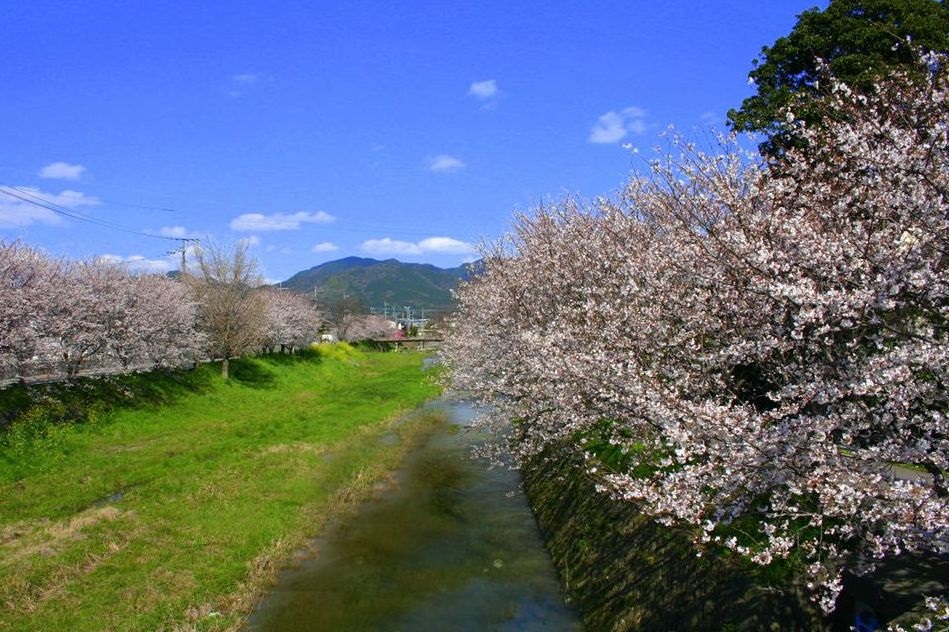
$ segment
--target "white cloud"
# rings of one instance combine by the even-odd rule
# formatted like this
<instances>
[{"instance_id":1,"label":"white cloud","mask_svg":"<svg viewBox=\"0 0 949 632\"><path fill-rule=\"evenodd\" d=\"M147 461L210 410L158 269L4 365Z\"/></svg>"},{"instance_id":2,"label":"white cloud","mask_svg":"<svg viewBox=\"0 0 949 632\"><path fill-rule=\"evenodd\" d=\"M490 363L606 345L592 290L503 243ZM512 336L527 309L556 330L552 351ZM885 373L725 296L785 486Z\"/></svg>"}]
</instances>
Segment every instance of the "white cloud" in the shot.
<instances>
[{"instance_id":1,"label":"white cloud","mask_svg":"<svg viewBox=\"0 0 949 632\"><path fill-rule=\"evenodd\" d=\"M242 85L252 85L258 82L260 78L260 75L256 73L245 73L231 76L234 83Z\"/></svg>"},{"instance_id":2,"label":"white cloud","mask_svg":"<svg viewBox=\"0 0 949 632\"><path fill-rule=\"evenodd\" d=\"M39 191L35 189L21 187L22 190L28 191L33 195L39 197L52 204L70 209L74 209L85 206L96 206L101 204L100 200L93 196L88 196L84 193L71 190L64 190L57 194L45 193Z\"/></svg>"},{"instance_id":3,"label":"white cloud","mask_svg":"<svg viewBox=\"0 0 949 632\"><path fill-rule=\"evenodd\" d=\"M492 99L497 96L498 92L496 81L492 79L492 80L479 81L471 83L469 88L468 95L473 96L483 101L486 101Z\"/></svg>"},{"instance_id":4,"label":"white cloud","mask_svg":"<svg viewBox=\"0 0 949 632\"><path fill-rule=\"evenodd\" d=\"M466 164L458 158L449 155L443 154L433 158L428 161L428 170L440 173L448 173L458 171L465 168Z\"/></svg>"},{"instance_id":5,"label":"white cloud","mask_svg":"<svg viewBox=\"0 0 949 632\"><path fill-rule=\"evenodd\" d=\"M376 255L410 255L433 254L452 254L461 255L475 252L474 246L469 243L449 237L430 237L417 242L412 242L396 240L387 237L380 239L371 239L362 243L361 248L364 252Z\"/></svg>"},{"instance_id":6,"label":"white cloud","mask_svg":"<svg viewBox=\"0 0 949 632\"><path fill-rule=\"evenodd\" d=\"M475 249L473 245L463 241L448 237L430 237L419 242L418 245L423 252L429 252L443 254L471 254Z\"/></svg>"},{"instance_id":7,"label":"white cloud","mask_svg":"<svg viewBox=\"0 0 949 632\"><path fill-rule=\"evenodd\" d=\"M7 228L30 225L36 223L51 225L62 223L60 216L46 209L3 199L0 203L0 228Z\"/></svg>"},{"instance_id":8,"label":"white cloud","mask_svg":"<svg viewBox=\"0 0 949 632\"><path fill-rule=\"evenodd\" d=\"M230 222L231 230L247 232L258 231L298 230L305 223L327 224L334 221L335 217L322 211L313 213L305 212L299 212L291 214L284 214L280 213L269 215L257 213L242 214Z\"/></svg>"},{"instance_id":9,"label":"white cloud","mask_svg":"<svg viewBox=\"0 0 949 632\"><path fill-rule=\"evenodd\" d=\"M162 273L170 271L176 267L169 259L148 259L141 255L131 255L126 257L110 254L105 254L96 257L97 261L123 267L128 270L133 272L154 273Z\"/></svg>"},{"instance_id":10,"label":"white cloud","mask_svg":"<svg viewBox=\"0 0 949 632\"><path fill-rule=\"evenodd\" d=\"M258 73L241 73L230 76L230 88L227 92L228 95L235 98L240 97L248 90L252 89L263 81L271 79Z\"/></svg>"},{"instance_id":11,"label":"white cloud","mask_svg":"<svg viewBox=\"0 0 949 632\"><path fill-rule=\"evenodd\" d=\"M0 187L0 191L8 191L10 194L0 194L0 228L7 227L27 226L36 223L51 225L59 224L63 221L61 215L50 209L40 206L36 204L46 204L70 210L74 210L84 206L94 206L101 203L98 199L80 192L69 190L65 190L56 194L43 192L33 187Z\"/></svg>"},{"instance_id":12,"label":"white cloud","mask_svg":"<svg viewBox=\"0 0 949 632\"><path fill-rule=\"evenodd\" d=\"M624 109L619 112L610 111L600 116L590 132L589 142L602 144L616 143L630 133L640 135L648 129L645 121L646 111L638 107L632 106Z\"/></svg>"},{"instance_id":13,"label":"white cloud","mask_svg":"<svg viewBox=\"0 0 949 632\"><path fill-rule=\"evenodd\" d=\"M238 243L251 247L259 246L261 242L260 238L256 235L252 235L238 240Z\"/></svg>"},{"instance_id":14,"label":"white cloud","mask_svg":"<svg viewBox=\"0 0 949 632\"><path fill-rule=\"evenodd\" d=\"M265 251L269 253L272 252L278 252L281 254L286 255L293 254L293 249L289 247L280 247L273 244L269 244L265 247Z\"/></svg>"},{"instance_id":15,"label":"white cloud","mask_svg":"<svg viewBox=\"0 0 949 632\"><path fill-rule=\"evenodd\" d=\"M326 253L335 251L339 249L337 245L331 242L323 242L313 246L311 249L312 252L319 253Z\"/></svg>"},{"instance_id":16,"label":"white cloud","mask_svg":"<svg viewBox=\"0 0 949 632\"><path fill-rule=\"evenodd\" d=\"M195 239L200 238L200 234L190 231L182 226L173 226L169 227L162 227L157 231L159 235L181 239Z\"/></svg>"},{"instance_id":17,"label":"white cloud","mask_svg":"<svg viewBox=\"0 0 949 632\"><path fill-rule=\"evenodd\" d=\"M390 239L389 237L380 239L371 239L366 241L361 245L361 249L368 253L376 255L401 254L421 254L421 250L416 243Z\"/></svg>"},{"instance_id":18,"label":"white cloud","mask_svg":"<svg viewBox=\"0 0 949 632\"><path fill-rule=\"evenodd\" d=\"M75 165L63 162L53 162L41 168L38 175L42 178L47 179L59 179L71 181L77 181L81 179L83 173L86 169L86 167L76 164Z\"/></svg>"}]
</instances>

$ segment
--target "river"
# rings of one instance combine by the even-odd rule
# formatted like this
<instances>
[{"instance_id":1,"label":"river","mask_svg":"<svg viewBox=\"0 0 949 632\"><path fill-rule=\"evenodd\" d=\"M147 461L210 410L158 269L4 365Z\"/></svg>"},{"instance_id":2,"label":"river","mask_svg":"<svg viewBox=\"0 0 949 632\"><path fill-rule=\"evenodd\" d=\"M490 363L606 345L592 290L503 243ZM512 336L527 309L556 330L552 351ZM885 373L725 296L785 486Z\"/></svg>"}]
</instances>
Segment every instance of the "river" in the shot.
<instances>
[{"instance_id":1,"label":"river","mask_svg":"<svg viewBox=\"0 0 949 632\"><path fill-rule=\"evenodd\" d=\"M363 505L354 517L333 527L315 544L316 554L298 559L280 574L276 584L246 625L248 632L322 630L359 631L568 631L583 630L577 615L563 603L555 571L521 489L517 473L503 468L490 468L486 462L470 457L471 444L482 439L469 426L477 411L463 403L442 399L432 404L447 413L450 424L409 455L390 490Z\"/></svg>"}]
</instances>

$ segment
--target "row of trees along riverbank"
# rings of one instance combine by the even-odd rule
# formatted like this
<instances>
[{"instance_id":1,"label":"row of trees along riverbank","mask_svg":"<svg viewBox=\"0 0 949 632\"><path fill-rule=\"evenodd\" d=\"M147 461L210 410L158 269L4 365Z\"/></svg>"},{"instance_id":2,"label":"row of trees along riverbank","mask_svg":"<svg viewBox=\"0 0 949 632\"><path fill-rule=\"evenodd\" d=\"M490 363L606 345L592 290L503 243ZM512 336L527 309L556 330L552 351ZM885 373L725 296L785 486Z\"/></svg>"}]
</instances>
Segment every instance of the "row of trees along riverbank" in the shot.
<instances>
[{"instance_id":1,"label":"row of trees along riverbank","mask_svg":"<svg viewBox=\"0 0 949 632\"><path fill-rule=\"evenodd\" d=\"M633 502L665 524L688 525L698 545L728 550L761 565L792 566L825 611L833 610L845 572L864 573L882 559L910 551L945 555L949 542L949 398L949 57L910 51L911 65L870 82L870 89L855 90L817 68L801 101L809 116L804 122L791 106L781 112L780 144L758 159L725 138L714 151L703 152L672 137L671 154L650 163L650 175L633 177L619 195L589 203L573 198L516 218L513 232L484 253L484 274L461 286L453 334L442 351L456 387L494 403L499 427L515 419L506 447L525 460L551 446L566 445L579 453L599 488L619 502ZM592 449L591 434L607 437Z\"/></svg>"},{"instance_id":2,"label":"row of trees along riverbank","mask_svg":"<svg viewBox=\"0 0 949 632\"><path fill-rule=\"evenodd\" d=\"M177 278L151 274L134 274L106 260L72 261L51 258L35 248L17 242L0 244L0 380L13 381L53 380L74 377L82 373L106 374L189 365L206 358L221 358L223 375L227 375L229 358L263 350L299 348L317 339L322 317L315 305L302 295L259 287L262 283L255 260L247 254L247 245L238 244L232 249L202 246L191 251L189 264Z\"/></svg>"}]
</instances>

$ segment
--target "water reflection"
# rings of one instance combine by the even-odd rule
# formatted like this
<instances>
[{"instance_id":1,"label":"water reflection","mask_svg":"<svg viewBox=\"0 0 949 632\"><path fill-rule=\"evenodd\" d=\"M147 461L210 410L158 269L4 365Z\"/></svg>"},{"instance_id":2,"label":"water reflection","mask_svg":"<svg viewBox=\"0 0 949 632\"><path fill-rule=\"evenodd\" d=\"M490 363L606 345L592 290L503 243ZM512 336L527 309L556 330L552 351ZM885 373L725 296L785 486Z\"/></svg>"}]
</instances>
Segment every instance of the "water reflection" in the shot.
<instances>
[{"instance_id":1,"label":"water reflection","mask_svg":"<svg viewBox=\"0 0 949 632\"><path fill-rule=\"evenodd\" d=\"M439 402L454 422L411 455L397 479L397 487L380 499L367 503L354 519L333 529L321 542L316 558L304 560L282 573L277 585L248 623L247 630L381 630L392 631L443 630L448 631L581 630L576 616L562 604L554 571L524 497L518 489L518 474L470 459L470 442L477 438L463 429L476 414L469 406L455 402Z\"/></svg>"}]
</instances>

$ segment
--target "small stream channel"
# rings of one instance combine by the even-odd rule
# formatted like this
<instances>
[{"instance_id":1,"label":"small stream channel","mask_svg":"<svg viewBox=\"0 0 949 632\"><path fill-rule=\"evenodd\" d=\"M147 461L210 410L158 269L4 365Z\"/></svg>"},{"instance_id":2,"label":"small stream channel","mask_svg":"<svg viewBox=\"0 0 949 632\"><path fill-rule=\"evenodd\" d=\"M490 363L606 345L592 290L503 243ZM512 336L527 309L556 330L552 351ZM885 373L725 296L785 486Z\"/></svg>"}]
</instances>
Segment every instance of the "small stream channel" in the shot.
<instances>
[{"instance_id":1,"label":"small stream channel","mask_svg":"<svg viewBox=\"0 0 949 632\"><path fill-rule=\"evenodd\" d=\"M477 411L465 404L445 399L432 403L448 415L451 424L409 455L391 490L364 504L355 517L334 527L317 543L318 554L295 562L279 576L277 583L244 628L251 632L319 630L344 631L484 631L582 630L578 617L562 601L554 568L542 542L534 518L519 485L519 474L470 458L470 448L480 437L468 428Z\"/></svg>"}]
</instances>

